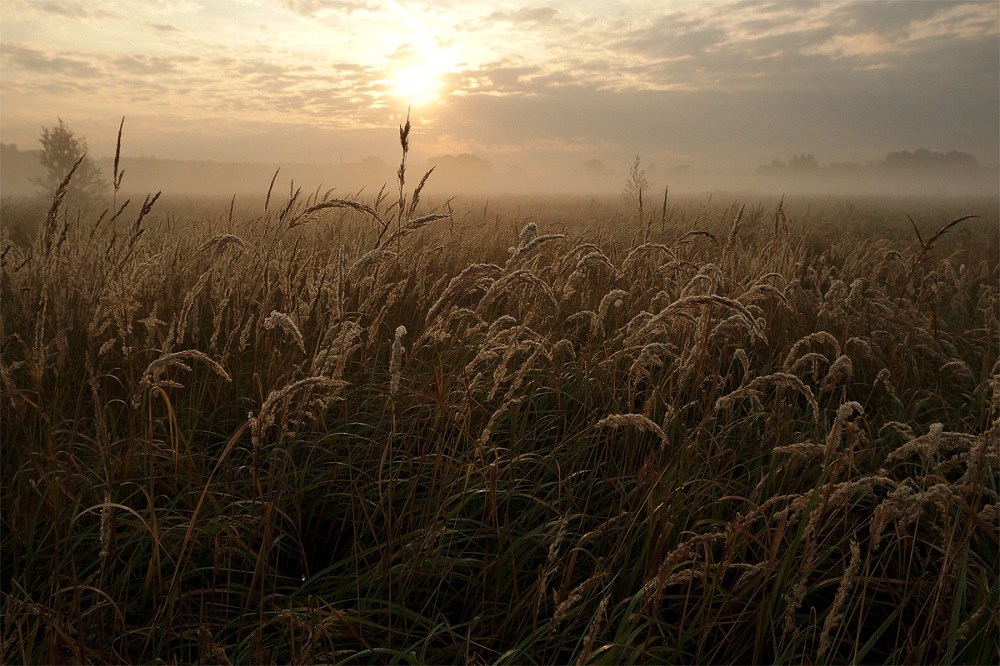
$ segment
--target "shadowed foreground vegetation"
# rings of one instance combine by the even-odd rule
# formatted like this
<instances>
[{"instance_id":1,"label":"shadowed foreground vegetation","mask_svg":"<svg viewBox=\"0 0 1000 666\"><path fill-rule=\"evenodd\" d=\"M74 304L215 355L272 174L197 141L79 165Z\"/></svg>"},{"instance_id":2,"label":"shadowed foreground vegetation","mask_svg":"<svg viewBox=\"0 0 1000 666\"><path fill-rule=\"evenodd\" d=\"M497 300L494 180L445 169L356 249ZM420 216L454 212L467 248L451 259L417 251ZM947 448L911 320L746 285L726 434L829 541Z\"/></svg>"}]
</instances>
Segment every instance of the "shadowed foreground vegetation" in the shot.
<instances>
[{"instance_id":1,"label":"shadowed foreground vegetation","mask_svg":"<svg viewBox=\"0 0 1000 666\"><path fill-rule=\"evenodd\" d=\"M61 213L58 198L30 246L2 240L2 662L407 663L995 663L998 657L1000 404L996 203L901 221L891 234L865 206L831 207L798 219L775 207L695 203L595 219L555 212L537 221L492 213L418 213L418 193L390 199L268 202L257 217L178 220L159 216L151 201L95 223Z\"/></svg>"}]
</instances>

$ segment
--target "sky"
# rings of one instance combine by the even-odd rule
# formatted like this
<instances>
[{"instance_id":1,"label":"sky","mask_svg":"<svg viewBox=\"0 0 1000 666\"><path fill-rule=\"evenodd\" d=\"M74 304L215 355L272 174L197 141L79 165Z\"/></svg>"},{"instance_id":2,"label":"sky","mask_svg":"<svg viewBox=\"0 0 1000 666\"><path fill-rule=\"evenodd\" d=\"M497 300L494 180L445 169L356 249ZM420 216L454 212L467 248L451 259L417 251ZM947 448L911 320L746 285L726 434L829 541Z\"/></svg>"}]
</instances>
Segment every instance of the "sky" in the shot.
<instances>
[{"instance_id":1,"label":"sky","mask_svg":"<svg viewBox=\"0 0 1000 666\"><path fill-rule=\"evenodd\" d=\"M337 163L371 156L398 160L398 126L411 108L413 158L473 152L500 169L568 169L595 158L624 171L635 155L662 169L685 165L704 170L751 170L774 159L810 152L821 164L878 160L895 150L958 150L974 154L985 167L1000 162L1000 2L864 1L669 0L624 2L581 0L535 3L409 2L388 0L4 0L0 6L0 141L37 149L40 129L63 119L99 156L113 154L119 120L126 117L122 154L218 161Z\"/></svg>"}]
</instances>

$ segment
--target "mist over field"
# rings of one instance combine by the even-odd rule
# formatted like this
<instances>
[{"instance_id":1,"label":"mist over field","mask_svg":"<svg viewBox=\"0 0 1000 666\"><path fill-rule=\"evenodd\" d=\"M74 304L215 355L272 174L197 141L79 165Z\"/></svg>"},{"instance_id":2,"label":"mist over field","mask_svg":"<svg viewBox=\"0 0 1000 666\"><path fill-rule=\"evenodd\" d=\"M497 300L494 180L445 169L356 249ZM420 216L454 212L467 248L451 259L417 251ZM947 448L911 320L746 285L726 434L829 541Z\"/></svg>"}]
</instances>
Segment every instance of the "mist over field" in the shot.
<instances>
[{"instance_id":1,"label":"mist over field","mask_svg":"<svg viewBox=\"0 0 1000 666\"><path fill-rule=\"evenodd\" d=\"M925 149L893 151L871 163L821 164L814 156L804 153L770 161L748 172L697 171L686 165L665 168L640 160L640 168L646 178L646 197L661 198L665 187L677 194L719 191L766 194L954 196L1000 196L1000 170L982 167L974 156L957 151L939 153ZM125 156L120 166L128 171L127 191L137 193L163 190L167 195L232 196L258 195L266 190L277 169L282 190L294 185L308 191L356 192L364 188L377 188L394 180L397 165L373 155L354 163L324 164L250 163L178 160ZM422 174L434 168L427 192L438 196L546 194L609 195L622 192L634 160L609 166L595 157L565 171L513 167L503 170L479 156L463 154L435 156L422 163L411 161L411 169ZM29 198L39 193L35 181L44 174L37 150L24 150L14 145L2 145L0 157L0 191L5 197ZM104 174L112 173L113 157L95 158L94 163Z\"/></svg>"}]
</instances>

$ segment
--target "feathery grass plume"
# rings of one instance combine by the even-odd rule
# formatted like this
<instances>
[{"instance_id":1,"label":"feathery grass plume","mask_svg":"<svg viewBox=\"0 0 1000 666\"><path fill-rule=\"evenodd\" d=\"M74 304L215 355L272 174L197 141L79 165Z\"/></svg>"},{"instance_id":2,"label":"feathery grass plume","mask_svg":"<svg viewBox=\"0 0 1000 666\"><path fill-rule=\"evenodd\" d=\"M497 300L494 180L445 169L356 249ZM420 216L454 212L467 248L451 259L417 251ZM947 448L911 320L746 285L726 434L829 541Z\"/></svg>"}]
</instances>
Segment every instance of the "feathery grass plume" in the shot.
<instances>
[{"instance_id":1,"label":"feathery grass plume","mask_svg":"<svg viewBox=\"0 0 1000 666\"><path fill-rule=\"evenodd\" d=\"M251 333L256 330L256 314L251 313L244 324L239 334L238 349L241 352L245 351L249 341Z\"/></svg>"},{"instance_id":2,"label":"feathery grass plume","mask_svg":"<svg viewBox=\"0 0 1000 666\"><path fill-rule=\"evenodd\" d=\"M199 246L197 251L202 252L210 248L213 248L212 259L214 259L228 246L234 244L238 246L242 252L247 251L248 247L246 243L240 238L232 234L220 234L213 237Z\"/></svg>"},{"instance_id":3,"label":"feathery grass plume","mask_svg":"<svg viewBox=\"0 0 1000 666\"><path fill-rule=\"evenodd\" d=\"M327 330L321 343L317 349L310 366L310 375L315 376L324 376L341 379L345 370L348 358L362 346L358 341L362 336L365 329L356 322L348 320L334 322Z\"/></svg>"},{"instance_id":4,"label":"feathery grass plume","mask_svg":"<svg viewBox=\"0 0 1000 666\"><path fill-rule=\"evenodd\" d=\"M739 330L748 331L752 335L754 330L764 331L766 323L761 317L749 318L741 312L734 312L718 320L708 334L708 340L720 339L724 343L737 338ZM747 307L757 310L757 306L751 305Z\"/></svg>"},{"instance_id":5,"label":"feathery grass plume","mask_svg":"<svg viewBox=\"0 0 1000 666\"><path fill-rule=\"evenodd\" d=\"M596 315L592 321L591 334L594 336L604 331L604 322L607 318L607 314L612 304L616 305L629 296L628 292L621 289L613 289L604 296L601 301Z\"/></svg>"},{"instance_id":6,"label":"feathery grass plume","mask_svg":"<svg viewBox=\"0 0 1000 666\"><path fill-rule=\"evenodd\" d=\"M653 342L642 346L640 353L636 357L629 369L629 377L634 381L640 377L648 375L651 371L664 365L664 356L672 355L676 355L676 348L668 343Z\"/></svg>"},{"instance_id":7,"label":"feathery grass plume","mask_svg":"<svg viewBox=\"0 0 1000 666\"><path fill-rule=\"evenodd\" d=\"M635 413L629 413L627 414L614 414L607 416L594 424L594 428L609 427L615 429L629 426L634 427L642 431L651 432L656 434L660 440L661 444L661 448L665 448L668 442L666 435L660 426L641 414Z\"/></svg>"},{"instance_id":8,"label":"feathery grass plume","mask_svg":"<svg viewBox=\"0 0 1000 666\"><path fill-rule=\"evenodd\" d=\"M874 474L854 480L842 482L826 488L826 502L814 507L809 515L800 540L804 545L805 553L800 559L798 567L801 573L790 594L790 600L785 612L781 643L783 643L798 630L795 625L796 615L804 600L807 592L806 583L817 560L817 540L813 538L823 519L844 507L859 494L870 494L877 486L889 486L895 491L899 487L895 481L879 474ZM811 501L811 493L807 493L790 503L778 516L789 523L794 522Z\"/></svg>"},{"instance_id":9,"label":"feathery grass plume","mask_svg":"<svg viewBox=\"0 0 1000 666\"><path fill-rule=\"evenodd\" d=\"M825 444L821 444L812 442L802 442L789 445L779 446L772 449L772 453L790 454L794 456L809 457L815 457L825 452Z\"/></svg>"},{"instance_id":10,"label":"feathery grass plume","mask_svg":"<svg viewBox=\"0 0 1000 666\"><path fill-rule=\"evenodd\" d=\"M817 342L830 345L834 350L834 354L839 357L842 354L840 345L836 338L830 333L826 331L818 331L806 335L796 342L792 347L786 356L782 366L783 370L788 371L798 357L798 353L801 348L812 343Z\"/></svg>"},{"instance_id":11,"label":"feathery grass plume","mask_svg":"<svg viewBox=\"0 0 1000 666\"><path fill-rule=\"evenodd\" d=\"M744 212L746 208L745 202L740 208L731 226L726 244L723 251L725 253L732 249L736 242L738 235L743 223Z\"/></svg>"},{"instance_id":12,"label":"feathery grass plume","mask_svg":"<svg viewBox=\"0 0 1000 666\"><path fill-rule=\"evenodd\" d=\"M100 516L99 544L100 544L99 556L101 577L103 578L106 573L108 559L110 555L111 542L115 528L114 513L114 508L111 498L109 489L106 489L104 495Z\"/></svg>"},{"instance_id":13,"label":"feathery grass plume","mask_svg":"<svg viewBox=\"0 0 1000 666\"><path fill-rule=\"evenodd\" d=\"M733 354L734 358L740 361L743 369L743 374L740 381L740 386L745 385L750 378L752 373L752 368L751 363L745 349L739 347Z\"/></svg>"},{"instance_id":14,"label":"feathery grass plume","mask_svg":"<svg viewBox=\"0 0 1000 666\"><path fill-rule=\"evenodd\" d=\"M537 341L533 341L528 344L534 344L534 349L515 374L507 393L508 396L512 396L521 386L526 376L534 367L534 365L539 356L544 356L551 362L551 357L547 352L543 344Z\"/></svg>"},{"instance_id":15,"label":"feathery grass plume","mask_svg":"<svg viewBox=\"0 0 1000 666\"><path fill-rule=\"evenodd\" d=\"M406 215L406 220L412 220L420 199L420 196L423 189L430 176L436 168L435 166L426 171L425 173L414 190L409 205ZM450 213L445 216L450 218Z\"/></svg>"},{"instance_id":16,"label":"feathery grass plume","mask_svg":"<svg viewBox=\"0 0 1000 666\"><path fill-rule=\"evenodd\" d=\"M852 359L845 354L841 354L831 365L827 374L822 381L820 390L825 391L834 389L852 378L854 373Z\"/></svg>"},{"instance_id":17,"label":"feathery grass plume","mask_svg":"<svg viewBox=\"0 0 1000 666\"><path fill-rule=\"evenodd\" d=\"M895 421L889 421L882 425L879 431L880 435L890 428L894 430L905 439L908 441L917 438L911 427L907 424Z\"/></svg>"},{"instance_id":18,"label":"feathery grass plume","mask_svg":"<svg viewBox=\"0 0 1000 666\"><path fill-rule=\"evenodd\" d=\"M215 308L212 326L212 335L209 342L209 346L215 351L218 347L218 341L223 329L223 318L226 313L229 302L229 296L224 296ZM151 338L156 329L147 324L147 335ZM144 323L148 320L144 320L140 323Z\"/></svg>"},{"instance_id":19,"label":"feathery grass plume","mask_svg":"<svg viewBox=\"0 0 1000 666\"><path fill-rule=\"evenodd\" d=\"M581 310L567 317L565 321L565 325L577 325L578 321L592 329L597 317L596 313L590 310Z\"/></svg>"},{"instance_id":20,"label":"feathery grass plume","mask_svg":"<svg viewBox=\"0 0 1000 666\"><path fill-rule=\"evenodd\" d=\"M351 384L343 380L313 376L293 382L279 389L270 392L255 417L252 413L248 415L248 422L250 427L252 443L255 451L259 451L265 432L276 423L278 410L284 407L291 398L300 393L305 393L315 390L322 390L326 391L324 398L327 402L342 399L341 391Z\"/></svg>"},{"instance_id":21,"label":"feathery grass plume","mask_svg":"<svg viewBox=\"0 0 1000 666\"><path fill-rule=\"evenodd\" d=\"M507 262L508 266L526 256L538 247L546 243L556 240L564 240L569 237L565 234L547 234L533 238L530 242L518 248Z\"/></svg>"},{"instance_id":22,"label":"feathery grass plume","mask_svg":"<svg viewBox=\"0 0 1000 666\"><path fill-rule=\"evenodd\" d=\"M205 353L195 349L179 351L163 354L148 365L142 376L132 399L133 407L138 408L142 395L153 389L169 387L184 388L181 384L175 381L161 379L162 374L170 368L177 368L184 371L190 371L191 367L184 361L195 360L203 362L226 382L232 382L231 377L222 365L209 357Z\"/></svg>"},{"instance_id":23,"label":"feathery grass plume","mask_svg":"<svg viewBox=\"0 0 1000 666\"><path fill-rule=\"evenodd\" d=\"M425 320L425 326L428 327L445 309L450 307L466 294L476 290L482 290L492 285L496 276L502 272L501 268L494 264L472 264L462 271L459 275L452 279L440 296L428 310Z\"/></svg>"},{"instance_id":24,"label":"feathery grass plume","mask_svg":"<svg viewBox=\"0 0 1000 666\"><path fill-rule=\"evenodd\" d=\"M569 592L566 599L557 605L554 614L552 622L552 629L555 630L561 622L565 620L567 614L583 597L589 589L604 581L607 577L607 573L599 572L589 578Z\"/></svg>"},{"instance_id":25,"label":"feathery grass plume","mask_svg":"<svg viewBox=\"0 0 1000 666\"><path fill-rule=\"evenodd\" d=\"M530 222L524 226L520 234L520 240L518 249L523 248L531 242L537 235L537 224L534 222Z\"/></svg>"},{"instance_id":26,"label":"feathery grass plume","mask_svg":"<svg viewBox=\"0 0 1000 666\"><path fill-rule=\"evenodd\" d=\"M489 444L493 429L499 419L506 415L509 410L525 401L529 397L524 395L517 397L508 397L506 401L492 413L486 424L480 434L475 443L475 448L477 457L482 457L485 447Z\"/></svg>"},{"instance_id":27,"label":"feathery grass plume","mask_svg":"<svg viewBox=\"0 0 1000 666\"><path fill-rule=\"evenodd\" d=\"M303 337L297 326L286 314L273 310L267 318L262 322L265 329L270 330L277 327L283 330L297 345L304 355L306 352Z\"/></svg>"},{"instance_id":28,"label":"feathery grass plume","mask_svg":"<svg viewBox=\"0 0 1000 666\"><path fill-rule=\"evenodd\" d=\"M626 338L629 340L635 339L640 331L644 330L645 326L651 321L652 321L655 315L649 312L643 311L633 316L625 326L626 334Z\"/></svg>"},{"instance_id":29,"label":"feathery grass plume","mask_svg":"<svg viewBox=\"0 0 1000 666\"><path fill-rule=\"evenodd\" d=\"M391 234L383 240L380 247L387 247L396 241L405 237L424 227L432 222L451 218L451 213L433 213L416 218L410 219L396 231Z\"/></svg>"},{"instance_id":30,"label":"feathery grass plume","mask_svg":"<svg viewBox=\"0 0 1000 666\"><path fill-rule=\"evenodd\" d=\"M898 530L904 530L910 525L923 518L925 506L932 505L943 515L948 515L952 504L961 499L960 488L947 482L937 483L923 491L912 478L906 478L896 486L892 492L880 503L873 513L870 524L871 540L871 552L877 551L882 543L884 532L890 521L895 521Z\"/></svg>"},{"instance_id":31,"label":"feathery grass plume","mask_svg":"<svg viewBox=\"0 0 1000 666\"><path fill-rule=\"evenodd\" d=\"M681 241L689 236L703 236L709 238L716 246L720 246L719 245L718 241L713 234L707 231L703 230L693 230L683 235L680 240Z\"/></svg>"},{"instance_id":32,"label":"feathery grass plume","mask_svg":"<svg viewBox=\"0 0 1000 666\"><path fill-rule=\"evenodd\" d=\"M622 263L618 276L623 277L625 272L640 255L657 251L662 253L672 260L676 260L676 256L672 250L665 245L657 243L645 243L632 248Z\"/></svg>"},{"instance_id":33,"label":"feathery grass plume","mask_svg":"<svg viewBox=\"0 0 1000 666\"><path fill-rule=\"evenodd\" d=\"M895 463L915 453L919 456L922 462L928 465L932 463L933 459L943 450L963 452L969 451L979 440L976 436L963 433L945 432L943 424L939 423L933 423L926 434L918 437L914 437L890 453L885 460L887 464ZM893 424L886 424L883 428L888 426ZM913 434L911 429L908 434Z\"/></svg>"},{"instance_id":34,"label":"feathery grass plume","mask_svg":"<svg viewBox=\"0 0 1000 666\"><path fill-rule=\"evenodd\" d=\"M66 197L70 183L74 174L86 157L84 153L74 164L54 193L52 202L43 225L39 228L39 236L35 246L40 247L44 265L46 264L56 242L56 231L58 223L59 212Z\"/></svg>"},{"instance_id":35,"label":"feathery grass plume","mask_svg":"<svg viewBox=\"0 0 1000 666\"><path fill-rule=\"evenodd\" d=\"M335 198L315 204L303 210L290 219L287 224L289 229L299 226L315 219L318 212L329 209L347 209L356 211L365 215L377 222L380 226L384 226L385 223L380 213L370 206L360 202L344 199Z\"/></svg>"},{"instance_id":36,"label":"feathery grass plume","mask_svg":"<svg viewBox=\"0 0 1000 666\"><path fill-rule=\"evenodd\" d=\"M592 652L593 643L600 630L602 624L607 621L606 609L612 595L609 594L604 596L593 616L584 637L583 644L580 655L576 663L579 666L586 663Z\"/></svg>"},{"instance_id":37,"label":"feathery grass plume","mask_svg":"<svg viewBox=\"0 0 1000 666\"><path fill-rule=\"evenodd\" d=\"M715 404L714 409L720 409L729 408L735 400L746 397L753 399L753 393L759 399L762 389L768 385L783 388L794 388L804 396L813 412L813 420L818 422L820 411L819 406L810 388L794 375L786 373L774 373L753 380L746 385L718 399Z\"/></svg>"},{"instance_id":38,"label":"feathery grass plume","mask_svg":"<svg viewBox=\"0 0 1000 666\"><path fill-rule=\"evenodd\" d=\"M180 312L176 320L171 322L171 332L168 334L164 344L164 350L169 351L174 345L183 343L186 335L188 318L197 298L208 282L211 276L211 269L207 269L201 274L195 284L186 294L183 301Z\"/></svg>"},{"instance_id":39,"label":"feathery grass plume","mask_svg":"<svg viewBox=\"0 0 1000 666\"><path fill-rule=\"evenodd\" d=\"M726 532L710 532L695 535L678 543L675 548L666 554L658 568L655 576L644 584L640 592L644 596L643 612L655 612L659 609L664 589L671 579L671 574L676 566L694 555L702 544L709 544L726 538ZM674 527L672 523L667 523L666 528L667 533L672 532Z\"/></svg>"},{"instance_id":40,"label":"feathery grass plume","mask_svg":"<svg viewBox=\"0 0 1000 666\"><path fill-rule=\"evenodd\" d=\"M548 285L528 269L517 269L495 280L480 300L476 308L477 312L482 312L496 299L513 285L518 282L534 286L547 298L553 307L557 306L557 301Z\"/></svg>"},{"instance_id":41,"label":"feathery grass plume","mask_svg":"<svg viewBox=\"0 0 1000 666\"><path fill-rule=\"evenodd\" d=\"M525 352L534 345L538 345L534 341L521 339L512 339L504 351L499 362L494 371L492 387L487 397L487 400L492 400L498 392L502 385L507 379L507 371L515 355L519 352Z\"/></svg>"},{"instance_id":42,"label":"feathery grass plume","mask_svg":"<svg viewBox=\"0 0 1000 666\"><path fill-rule=\"evenodd\" d=\"M124 170L119 170L121 141L125 117L123 115L120 125L117 136L115 153L113 161L113 176L112 181L113 197L117 198L117 194L121 187L122 180L124 175Z\"/></svg>"},{"instance_id":43,"label":"feathery grass plume","mask_svg":"<svg viewBox=\"0 0 1000 666\"><path fill-rule=\"evenodd\" d=\"M741 400L749 400L753 406L753 413L761 413L765 411L762 399L763 395L761 391L749 385L739 388L717 399L713 408L716 411L720 411L732 409L737 402Z\"/></svg>"},{"instance_id":44,"label":"feathery grass plume","mask_svg":"<svg viewBox=\"0 0 1000 666\"><path fill-rule=\"evenodd\" d=\"M850 540L850 560L838 586L837 593L824 621L818 648L817 659L822 661L830 647L830 634L843 619L843 609L859 571L861 562L859 542L855 539Z\"/></svg>"},{"instance_id":45,"label":"feathery grass plume","mask_svg":"<svg viewBox=\"0 0 1000 666\"><path fill-rule=\"evenodd\" d=\"M276 179L280 170L280 167L278 167L273 175L268 188L264 206L264 213L267 213L271 196Z\"/></svg>"},{"instance_id":46,"label":"feathery grass plume","mask_svg":"<svg viewBox=\"0 0 1000 666\"><path fill-rule=\"evenodd\" d=\"M550 351L551 357L555 358L559 356L564 355L572 360L576 360L576 352L572 341L566 338L564 338L557 341L552 347Z\"/></svg>"},{"instance_id":47,"label":"feathery grass plume","mask_svg":"<svg viewBox=\"0 0 1000 666\"><path fill-rule=\"evenodd\" d=\"M407 330L405 326L401 325L396 328L394 338L390 359L389 372L390 370L390 395L393 399L397 396L399 388L402 363L402 359L404 352L404 347L402 341L403 337L407 334Z\"/></svg>"},{"instance_id":48,"label":"feathery grass plume","mask_svg":"<svg viewBox=\"0 0 1000 666\"><path fill-rule=\"evenodd\" d=\"M517 325L517 319L510 315L505 314L496 319L490 324L486 334L486 339L489 340L493 338L503 331L508 330L513 326Z\"/></svg>"},{"instance_id":49,"label":"feathery grass plume","mask_svg":"<svg viewBox=\"0 0 1000 666\"><path fill-rule=\"evenodd\" d=\"M398 187L397 218L397 222L401 222L406 208L406 199L404 191L406 164L409 148L409 135L411 130L410 115L410 110L408 107L405 125L399 127L399 136L402 153L400 164L397 171Z\"/></svg>"},{"instance_id":50,"label":"feathery grass plume","mask_svg":"<svg viewBox=\"0 0 1000 666\"><path fill-rule=\"evenodd\" d=\"M607 256L599 250L595 250L580 258L577 262L576 267L576 271L581 272L597 266L604 266L614 273L615 267Z\"/></svg>"},{"instance_id":51,"label":"feathery grass plume","mask_svg":"<svg viewBox=\"0 0 1000 666\"><path fill-rule=\"evenodd\" d=\"M745 292L736 299L740 302L746 304L752 303L770 297L774 298L786 308L790 309L791 305L783 292L772 285L758 281Z\"/></svg>"},{"instance_id":52,"label":"feathery grass plume","mask_svg":"<svg viewBox=\"0 0 1000 666\"><path fill-rule=\"evenodd\" d=\"M938 373L945 374L950 373L963 379L970 380L974 379L973 373L967 364L962 359L954 359L941 366Z\"/></svg>"},{"instance_id":53,"label":"feathery grass plume","mask_svg":"<svg viewBox=\"0 0 1000 666\"><path fill-rule=\"evenodd\" d=\"M641 329L628 337L633 338L640 338L651 331L659 324L671 316L675 315L684 310L693 309L703 306L719 305L730 308L744 315L748 324L752 335L766 342L766 336L747 307L732 299L713 294L711 295L700 295L683 297L673 302L643 325Z\"/></svg>"},{"instance_id":54,"label":"feathery grass plume","mask_svg":"<svg viewBox=\"0 0 1000 666\"><path fill-rule=\"evenodd\" d=\"M824 468L828 466L840 445L843 427L847 420L855 413L859 415L864 415L864 409L860 404L854 401L849 401L839 405L835 419L826 439L824 453Z\"/></svg>"},{"instance_id":55,"label":"feathery grass plume","mask_svg":"<svg viewBox=\"0 0 1000 666\"><path fill-rule=\"evenodd\" d=\"M926 260L929 256L930 251L935 243L945 234L958 224L969 219L979 218L979 215L966 215L956 219L936 230L934 234L925 243L913 219L907 215L917 237L920 246L920 250L915 256L911 264L907 278L907 282L911 282L918 266Z\"/></svg>"},{"instance_id":56,"label":"feathery grass plume","mask_svg":"<svg viewBox=\"0 0 1000 666\"><path fill-rule=\"evenodd\" d=\"M548 577L555 574L559 568L558 559L559 547L566 534L570 515L564 515L559 522L559 526L554 539L549 548L545 564L542 570L538 586L538 597L536 603L536 612L547 595L547 583Z\"/></svg>"}]
</instances>

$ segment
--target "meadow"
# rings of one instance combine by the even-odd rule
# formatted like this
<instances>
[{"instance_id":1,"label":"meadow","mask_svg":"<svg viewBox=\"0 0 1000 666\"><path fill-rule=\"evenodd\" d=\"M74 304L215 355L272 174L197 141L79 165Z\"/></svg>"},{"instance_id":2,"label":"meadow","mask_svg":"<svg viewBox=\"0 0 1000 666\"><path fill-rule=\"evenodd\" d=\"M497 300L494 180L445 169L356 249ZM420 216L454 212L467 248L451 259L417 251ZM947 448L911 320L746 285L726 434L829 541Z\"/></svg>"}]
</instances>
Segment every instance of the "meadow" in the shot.
<instances>
[{"instance_id":1,"label":"meadow","mask_svg":"<svg viewBox=\"0 0 1000 666\"><path fill-rule=\"evenodd\" d=\"M635 204L622 199L427 203L403 161L399 183L372 196L266 196L257 210L189 216L119 197L101 219L77 217L62 205L62 189L25 243L2 230L0 408L2 427L2 663L997 663L1000 626L1000 364L998 360L998 213L996 200L731 200L707 195Z\"/></svg>"}]
</instances>

